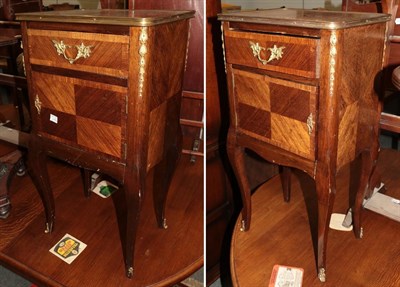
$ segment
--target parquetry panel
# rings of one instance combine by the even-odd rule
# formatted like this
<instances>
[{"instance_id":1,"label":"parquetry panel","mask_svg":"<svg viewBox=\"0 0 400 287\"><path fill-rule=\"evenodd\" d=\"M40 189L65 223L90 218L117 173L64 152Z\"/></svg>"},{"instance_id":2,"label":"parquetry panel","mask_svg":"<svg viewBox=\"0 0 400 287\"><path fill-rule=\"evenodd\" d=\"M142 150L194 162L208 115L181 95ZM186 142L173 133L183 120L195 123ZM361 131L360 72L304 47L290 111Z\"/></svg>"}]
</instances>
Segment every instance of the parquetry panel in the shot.
<instances>
[{"instance_id":1,"label":"parquetry panel","mask_svg":"<svg viewBox=\"0 0 400 287\"><path fill-rule=\"evenodd\" d=\"M307 158L314 159L315 155L315 132L317 124L315 123L316 115L316 101L317 87L306 85L275 78L264 75L246 72L238 70L234 70L234 88L236 103L237 123L238 129L242 132L258 139L272 144L283 149L293 152Z\"/></svg>"},{"instance_id":2,"label":"parquetry panel","mask_svg":"<svg viewBox=\"0 0 400 287\"><path fill-rule=\"evenodd\" d=\"M287 150L292 151L303 156L310 157L311 146L310 135L309 136L306 123L302 122L276 114L272 113L271 116L271 134L272 136L271 141L276 145Z\"/></svg>"},{"instance_id":3,"label":"parquetry panel","mask_svg":"<svg viewBox=\"0 0 400 287\"><path fill-rule=\"evenodd\" d=\"M271 112L304 122L306 122L308 117L310 114L310 92L283 85L276 84L270 82Z\"/></svg>"},{"instance_id":4,"label":"parquetry panel","mask_svg":"<svg viewBox=\"0 0 400 287\"><path fill-rule=\"evenodd\" d=\"M77 116L76 118L77 136L77 143L85 147L118 157L122 156L121 155L121 127L98 121Z\"/></svg>"},{"instance_id":5,"label":"parquetry panel","mask_svg":"<svg viewBox=\"0 0 400 287\"><path fill-rule=\"evenodd\" d=\"M71 79L64 77L53 75L34 72L32 74L32 81L34 84L36 93L42 103L42 107L45 107L59 111L71 114L75 114L75 99L73 85Z\"/></svg>"},{"instance_id":6,"label":"parquetry panel","mask_svg":"<svg viewBox=\"0 0 400 287\"><path fill-rule=\"evenodd\" d=\"M75 116L70 114L57 111L52 109L42 108L40 119L40 123L42 127L43 132L44 132L62 139L67 140L72 142L76 142L76 127Z\"/></svg>"},{"instance_id":7,"label":"parquetry panel","mask_svg":"<svg viewBox=\"0 0 400 287\"><path fill-rule=\"evenodd\" d=\"M238 125L240 128L251 132L266 138L271 138L271 113L267 111L260 109L255 108L246 104L239 103L237 109L238 121Z\"/></svg>"},{"instance_id":8,"label":"parquetry panel","mask_svg":"<svg viewBox=\"0 0 400 287\"><path fill-rule=\"evenodd\" d=\"M337 163L338 169L346 163L353 160L356 155L356 145L358 125L359 111L358 102L356 102L347 106L344 112L344 114L339 124L338 146Z\"/></svg>"},{"instance_id":9,"label":"parquetry panel","mask_svg":"<svg viewBox=\"0 0 400 287\"><path fill-rule=\"evenodd\" d=\"M151 111L150 116L149 139L148 160L148 169L155 165L162 159L164 143L164 139L166 120L166 116L167 106L168 100L163 103L156 108Z\"/></svg>"},{"instance_id":10,"label":"parquetry panel","mask_svg":"<svg viewBox=\"0 0 400 287\"><path fill-rule=\"evenodd\" d=\"M76 109L76 114L80 116L109 123L115 125L121 125L121 115L123 107L123 94L98 88L88 87L87 86L75 85Z\"/></svg>"},{"instance_id":11,"label":"parquetry panel","mask_svg":"<svg viewBox=\"0 0 400 287\"><path fill-rule=\"evenodd\" d=\"M37 72L32 72L35 91L41 104L41 109L38 113L41 134L45 136L56 137L63 142L103 153L120 158L122 156L122 147L125 134L125 125L126 109L125 105L127 89L123 87L110 85L96 82L47 74L43 75Z\"/></svg>"},{"instance_id":12,"label":"parquetry panel","mask_svg":"<svg viewBox=\"0 0 400 287\"><path fill-rule=\"evenodd\" d=\"M268 83L264 80L265 76L255 74L238 71L235 71L235 93L237 96L238 102L246 104L263 110L270 111L270 92Z\"/></svg>"}]
</instances>

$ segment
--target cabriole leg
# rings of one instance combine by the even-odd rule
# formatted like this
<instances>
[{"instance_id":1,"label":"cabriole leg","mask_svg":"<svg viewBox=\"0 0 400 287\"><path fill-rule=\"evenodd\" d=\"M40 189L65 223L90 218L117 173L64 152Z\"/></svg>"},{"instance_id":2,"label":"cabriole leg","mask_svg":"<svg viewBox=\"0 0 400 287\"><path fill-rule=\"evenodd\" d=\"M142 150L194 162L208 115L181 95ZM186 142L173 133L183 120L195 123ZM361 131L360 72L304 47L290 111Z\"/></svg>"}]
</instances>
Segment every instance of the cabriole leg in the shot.
<instances>
[{"instance_id":1,"label":"cabriole leg","mask_svg":"<svg viewBox=\"0 0 400 287\"><path fill-rule=\"evenodd\" d=\"M45 232L48 233L52 232L54 224L55 213L54 200L53 194L50 185L47 169L47 157L44 151L40 150L30 147L29 151L27 154L27 164L29 175L30 175L35 186L38 191L44 206L45 213L46 219L46 227Z\"/></svg>"},{"instance_id":2,"label":"cabriole leg","mask_svg":"<svg viewBox=\"0 0 400 287\"><path fill-rule=\"evenodd\" d=\"M318 202L318 232L317 253L317 257L318 277L321 282L326 282L326 260L327 240L328 236L329 224L332 212L335 196L336 188L336 184L335 180L334 175L329 175L325 176L317 172L316 179L316 187Z\"/></svg>"},{"instance_id":3,"label":"cabriole leg","mask_svg":"<svg viewBox=\"0 0 400 287\"><path fill-rule=\"evenodd\" d=\"M249 183L246 175L245 168L245 153L244 148L237 146L231 138L232 137L228 137L228 143L227 148L228 156L240 188L241 196L243 204L242 214L241 231L246 231L250 228L251 218L251 192Z\"/></svg>"}]
</instances>

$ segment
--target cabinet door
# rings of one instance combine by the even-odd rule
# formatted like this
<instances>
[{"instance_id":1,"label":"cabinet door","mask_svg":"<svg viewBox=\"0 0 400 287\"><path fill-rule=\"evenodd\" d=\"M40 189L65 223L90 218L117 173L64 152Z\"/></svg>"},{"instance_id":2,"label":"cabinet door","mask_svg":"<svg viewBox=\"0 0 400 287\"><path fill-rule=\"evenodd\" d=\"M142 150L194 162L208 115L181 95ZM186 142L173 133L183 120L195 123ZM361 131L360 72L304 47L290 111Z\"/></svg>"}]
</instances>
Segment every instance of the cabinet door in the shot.
<instances>
[{"instance_id":1,"label":"cabinet door","mask_svg":"<svg viewBox=\"0 0 400 287\"><path fill-rule=\"evenodd\" d=\"M234 94L234 99L236 114L235 122L238 132L244 133L260 140L309 159L314 160L315 156L315 141L317 110L317 87L313 86L270 77L269 76L238 70L233 70Z\"/></svg>"},{"instance_id":2,"label":"cabinet door","mask_svg":"<svg viewBox=\"0 0 400 287\"><path fill-rule=\"evenodd\" d=\"M125 123L126 111L125 113L127 89L123 87L84 80L37 72L32 72L32 81L34 88L34 95L37 118L34 117L34 125L36 122L36 129L39 135L50 138L74 146L88 150L100 152L118 158L123 158L123 148L125 133Z\"/></svg>"}]
</instances>

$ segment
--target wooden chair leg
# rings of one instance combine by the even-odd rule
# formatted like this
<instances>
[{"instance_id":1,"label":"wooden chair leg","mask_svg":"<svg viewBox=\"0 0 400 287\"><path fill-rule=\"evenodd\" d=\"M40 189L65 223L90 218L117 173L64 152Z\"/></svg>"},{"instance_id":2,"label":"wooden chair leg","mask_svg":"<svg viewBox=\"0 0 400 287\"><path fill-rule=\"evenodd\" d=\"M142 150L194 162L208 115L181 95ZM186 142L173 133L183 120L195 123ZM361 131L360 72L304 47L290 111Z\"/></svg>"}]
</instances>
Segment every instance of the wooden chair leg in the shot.
<instances>
[{"instance_id":1,"label":"wooden chair leg","mask_svg":"<svg viewBox=\"0 0 400 287\"><path fill-rule=\"evenodd\" d=\"M4 219L8 217L10 213L11 205L8 195L9 185L12 178L17 171L18 166L18 162L21 162L22 154L18 149L14 151L5 155L0 158L0 218Z\"/></svg>"}]
</instances>

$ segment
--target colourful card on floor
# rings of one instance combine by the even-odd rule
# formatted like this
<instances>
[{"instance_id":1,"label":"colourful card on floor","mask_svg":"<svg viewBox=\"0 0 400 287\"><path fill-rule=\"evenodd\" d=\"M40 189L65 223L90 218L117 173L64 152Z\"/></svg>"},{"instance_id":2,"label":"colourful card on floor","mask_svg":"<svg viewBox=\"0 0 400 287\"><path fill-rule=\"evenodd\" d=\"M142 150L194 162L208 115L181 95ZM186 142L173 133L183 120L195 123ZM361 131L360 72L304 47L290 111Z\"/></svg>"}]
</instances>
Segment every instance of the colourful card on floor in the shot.
<instances>
[{"instance_id":1,"label":"colourful card on floor","mask_svg":"<svg viewBox=\"0 0 400 287\"><path fill-rule=\"evenodd\" d=\"M300 287L302 286L303 276L304 270L301 268L292 267L280 265L274 265L270 280L269 287L280 287L285 286L296 287Z\"/></svg>"},{"instance_id":2,"label":"colourful card on floor","mask_svg":"<svg viewBox=\"0 0 400 287\"><path fill-rule=\"evenodd\" d=\"M49 250L50 252L58 257L68 264L71 264L82 252L86 247L87 245L74 237L68 234L66 234L60 241Z\"/></svg>"},{"instance_id":3,"label":"colourful card on floor","mask_svg":"<svg viewBox=\"0 0 400 287\"><path fill-rule=\"evenodd\" d=\"M96 194L103 198L107 198L108 197L117 190L118 190L118 187L109 182L105 180L101 180L92 191Z\"/></svg>"}]
</instances>

